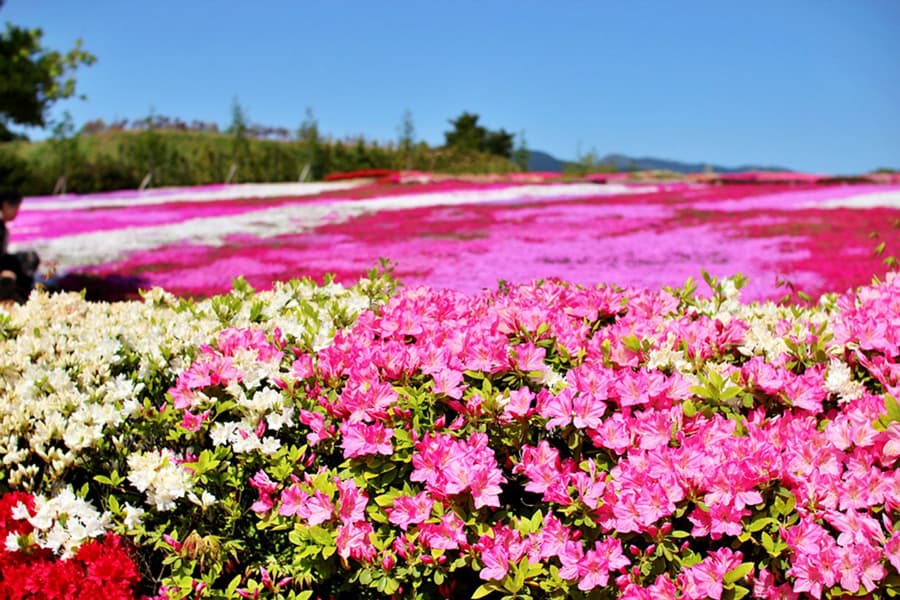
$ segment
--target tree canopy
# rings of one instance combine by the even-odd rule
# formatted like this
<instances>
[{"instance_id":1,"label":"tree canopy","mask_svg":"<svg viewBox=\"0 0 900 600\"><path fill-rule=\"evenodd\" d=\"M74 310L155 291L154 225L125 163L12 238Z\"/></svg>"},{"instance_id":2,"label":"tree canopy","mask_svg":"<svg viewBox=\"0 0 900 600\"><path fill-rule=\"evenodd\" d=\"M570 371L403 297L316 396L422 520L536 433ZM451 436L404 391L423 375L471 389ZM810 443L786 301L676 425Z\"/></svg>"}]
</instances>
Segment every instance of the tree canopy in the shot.
<instances>
[{"instance_id":1,"label":"tree canopy","mask_svg":"<svg viewBox=\"0 0 900 600\"><path fill-rule=\"evenodd\" d=\"M514 135L502 129L495 131L491 131L478 124L479 116L475 113L464 112L454 120L449 121L453 129L445 132L445 138L446 146L471 151L480 151L507 158L512 158Z\"/></svg>"},{"instance_id":2,"label":"tree canopy","mask_svg":"<svg viewBox=\"0 0 900 600\"><path fill-rule=\"evenodd\" d=\"M72 74L80 65L92 65L97 58L83 49L81 40L77 40L74 48L65 53L45 48L42 44L42 31L38 29L26 29L6 22L6 28L0 35L0 141L6 141L19 137L9 129L10 125L42 127L46 125L47 113L51 105L58 100L76 95L76 83ZM0 0L0 9L4 3Z\"/></svg>"}]
</instances>

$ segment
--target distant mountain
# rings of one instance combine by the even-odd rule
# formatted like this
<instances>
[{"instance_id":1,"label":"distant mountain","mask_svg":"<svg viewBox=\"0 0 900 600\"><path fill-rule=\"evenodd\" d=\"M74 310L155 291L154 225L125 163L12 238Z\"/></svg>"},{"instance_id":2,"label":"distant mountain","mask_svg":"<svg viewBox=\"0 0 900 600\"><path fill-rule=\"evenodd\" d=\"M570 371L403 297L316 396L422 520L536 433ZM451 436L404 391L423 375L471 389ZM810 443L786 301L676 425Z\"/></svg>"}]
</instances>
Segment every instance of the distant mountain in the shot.
<instances>
[{"instance_id":1,"label":"distant mountain","mask_svg":"<svg viewBox=\"0 0 900 600\"><path fill-rule=\"evenodd\" d=\"M680 173L698 173L709 171L720 173L729 173L751 171L791 172L791 170L783 167L775 166L745 165L730 167L707 163L691 163L648 157L635 158L620 154L608 154L600 162L611 163L620 171L633 170L665 170ZM563 161L545 152L539 151L531 151L528 163L528 171L563 172L570 161Z\"/></svg>"},{"instance_id":2,"label":"distant mountain","mask_svg":"<svg viewBox=\"0 0 900 600\"><path fill-rule=\"evenodd\" d=\"M532 150L529 155L528 162L528 170L535 172L564 172L567 162L560 160L545 152Z\"/></svg>"}]
</instances>

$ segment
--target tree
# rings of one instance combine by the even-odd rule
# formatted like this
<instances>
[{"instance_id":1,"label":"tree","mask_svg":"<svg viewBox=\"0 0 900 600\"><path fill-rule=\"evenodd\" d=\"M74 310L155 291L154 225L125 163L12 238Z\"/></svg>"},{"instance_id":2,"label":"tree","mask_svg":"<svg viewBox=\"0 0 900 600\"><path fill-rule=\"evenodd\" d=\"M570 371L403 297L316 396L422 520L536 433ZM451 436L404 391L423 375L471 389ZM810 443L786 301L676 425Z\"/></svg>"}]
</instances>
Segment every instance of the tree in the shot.
<instances>
[{"instance_id":1,"label":"tree","mask_svg":"<svg viewBox=\"0 0 900 600\"><path fill-rule=\"evenodd\" d=\"M69 111L64 111L62 119L53 124L52 135L47 143L57 163L58 175L55 191L63 194L66 190L67 182L71 170L78 157L79 149L78 134L75 129L74 123Z\"/></svg>"},{"instance_id":2,"label":"tree","mask_svg":"<svg viewBox=\"0 0 900 600\"><path fill-rule=\"evenodd\" d=\"M320 140L319 129L318 122L314 115L312 108L307 107L304 120L298 129L297 136L300 141L309 144L317 144Z\"/></svg>"},{"instance_id":3,"label":"tree","mask_svg":"<svg viewBox=\"0 0 900 600\"><path fill-rule=\"evenodd\" d=\"M74 96L76 92L76 81L71 75L80 65L92 65L97 58L83 49L81 40L77 40L74 48L66 53L44 48L41 42L43 32L39 29L26 29L7 23L5 32L0 33L0 142L20 137L9 129L10 125L45 127L48 110L56 101Z\"/></svg>"},{"instance_id":4,"label":"tree","mask_svg":"<svg viewBox=\"0 0 900 600\"><path fill-rule=\"evenodd\" d=\"M512 158L514 142L514 134L502 129L498 131L489 131L484 143L483 150L491 154L508 158Z\"/></svg>"},{"instance_id":5,"label":"tree","mask_svg":"<svg viewBox=\"0 0 900 600\"><path fill-rule=\"evenodd\" d=\"M528 171L528 166L530 155L530 151L528 148L524 130L522 130L518 137L518 144L512 156L513 160L522 171Z\"/></svg>"},{"instance_id":6,"label":"tree","mask_svg":"<svg viewBox=\"0 0 900 600\"><path fill-rule=\"evenodd\" d=\"M478 124L479 115L464 111L457 119L449 121L454 129L445 132L445 146L456 148L461 150L485 152L507 158L512 158L514 135L502 129L498 131L491 131Z\"/></svg>"},{"instance_id":7,"label":"tree","mask_svg":"<svg viewBox=\"0 0 900 600\"><path fill-rule=\"evenodd\" d=\"M249 154L249 146L247 138L249 125L246 111L240 103L236 96L232 103L232 120L227 130L232 136L232 156L233 164L229 179L234 176L236 170L242 161L246 160Z\"/></svg>"},{"instance_id":8,"label":"tree","mask_svg":"<svg viewBox=\"0 0 900 600\"><path fill-rule=\"evenodd\" d=\"M454 128L450 131L445 132L445 145L449 147L455 147L463 150L476 151L483 150L487 134L487 129L478 125L479 115L464 111L457 119L448 121Z\"/></svg>"},{"instance_id":9,"label":"tree","mask_svg":"<svg viewBox=\"0 0 900 600\"><path fill-rule=\"evenodd\" d=\"M398 146L401 152L408 153L411 151L415 142L415 126L413 120L412 112L408 109L404 111L401 123L398 128L399 140Z\"/></svg>"},{"instance_id":10,"label":"tree","mask_svg":"<svg viewBox=\"0 0 900 600\"><path fill-rule=\"evenodd\" d=\"M313 179L321 179L325 173L326 149L321 141L318 122L314 115L312 108L307 107L304 120L297 131L297 136L303 149L301 161L305 161L301 173L301 178L311 175Z\"/></svg>"}]
</instances>

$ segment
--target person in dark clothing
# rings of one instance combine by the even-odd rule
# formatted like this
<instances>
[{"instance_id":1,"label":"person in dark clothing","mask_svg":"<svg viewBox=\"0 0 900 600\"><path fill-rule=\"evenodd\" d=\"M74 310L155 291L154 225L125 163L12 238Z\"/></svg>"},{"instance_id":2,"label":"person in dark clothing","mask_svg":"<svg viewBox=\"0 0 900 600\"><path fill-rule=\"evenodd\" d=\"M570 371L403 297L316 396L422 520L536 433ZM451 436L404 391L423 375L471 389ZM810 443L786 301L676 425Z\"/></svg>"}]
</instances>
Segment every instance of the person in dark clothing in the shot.
<instances>
[{"instance_id":1,"label":"person in dark clothing","mask_svg":"<svg viewBox=\"0 0 900 600\"><path fill-rule=\"evenodd\" d=\"M34 278L39 262L37 255L33 252L22 252L12 254L8 252L8 241L9 236L6 223L15 219L22 201L22 196L13 190L5 189L0 189L0 300L14 300L18 302L25 302L34 284Z\"/></svg>"}]
</instances>

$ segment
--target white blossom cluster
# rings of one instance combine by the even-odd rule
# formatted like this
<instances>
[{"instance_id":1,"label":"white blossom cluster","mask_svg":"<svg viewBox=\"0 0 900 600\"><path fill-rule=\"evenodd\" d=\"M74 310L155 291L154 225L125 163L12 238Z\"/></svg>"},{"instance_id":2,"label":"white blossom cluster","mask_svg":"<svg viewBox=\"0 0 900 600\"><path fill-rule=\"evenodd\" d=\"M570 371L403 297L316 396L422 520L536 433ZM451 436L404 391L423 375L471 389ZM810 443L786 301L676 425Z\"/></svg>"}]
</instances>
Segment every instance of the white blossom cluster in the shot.
<instances>
[{"instance_id":1,"label":"white blossom cluster","mask_svg":"<svg viewBox=\"0 0 900 600\"><path fill-rule=\"evenodd\" d=\"M70 557L85 541L105 535L109 529L110 516L108 512L99 512L87 501L76 496L71 488L65 488L56 496L48 499L40 495L35 496L34 515L30 514L28 508L21 502L13 510L13 518L28 521L34 529L30 534L22 536L10 532L5 541L6 550L13 551L24 549L33 544L49 550L64 558Z\"/></svg>"},{"instance_id":2,"label":"white blossom cluster","mask_svg":"<svg viewBox=\"0 0 900 600\"><path fill-rule=\"evenodd\" d=\"M145 401L158 408L166 403L165 389L149 394L144 382L155 381L173 382L192 362L200 346L214 344L218 332L227 327L258 327L273 335L277 330L287 343L312 350L329 346L338 328L350 325L372 302L360 286L348 289L334 283L323 287L307 281L278 284L270 291L236 290L229 295L189 304L158 288L146 293L143 302L93 303L74 293L57 294L35 291L27 303L0 309L0 476L11 488L39 492L47 482L56 481L85 454L104 442L113 444L133 420L139 418ZM272 427L293 418L281 401L255 389L261 381L281 373L278 361L262 362L249 355L234 357L245 378L242 390L235 396L254 425L265 417Z\"/></svg>"},{"instance_id":3,"label":"white blossom cluster","mask_svg":"<svg viewBox=\"0 0 900 600\"><path fill-rule=\"evenodd\" d=\"M129 472L126 478L137 490L146 494L148 503L152 505L159 511L167 511L175 508L177 500L183 498L194 491L189 471L180 464L174 452L168 449L159 449L146 452L133 453L128 456L127 461Z\"/></svg>"},{"instance_id":4,"label":"white blossom cluster","mask_svg":"<svg viewBox=\"0 0 900 600\"><path fill-rule=\"evenodd\" d=\"M860 398L865 390L862 382L852 380L852 373L850 367L842 361L832 358L826 371L825 384L826 391L837 395L840 402L845 403Z\"/></svg>"}]
</instances>

